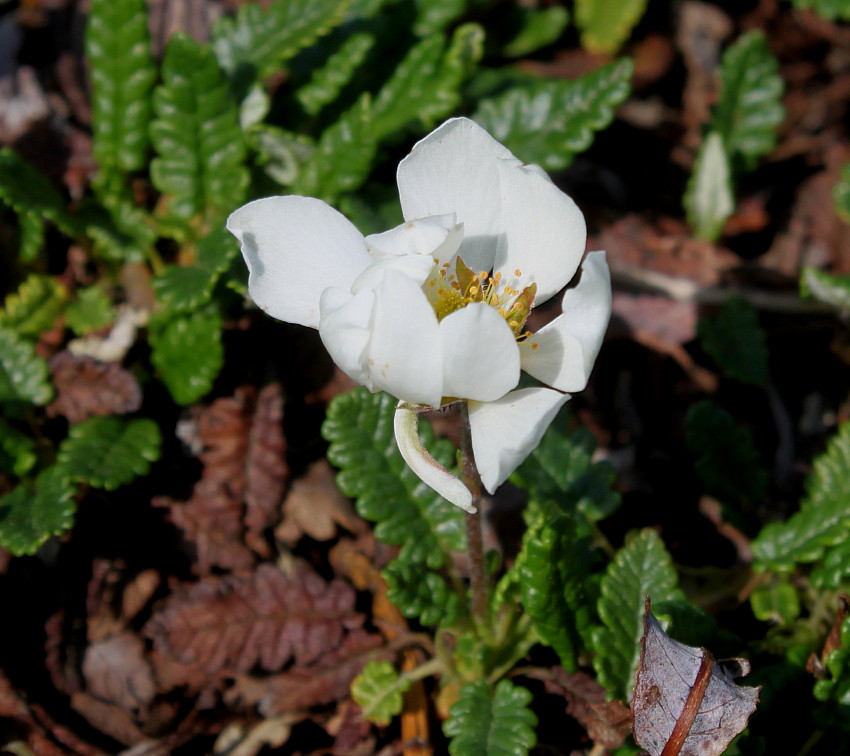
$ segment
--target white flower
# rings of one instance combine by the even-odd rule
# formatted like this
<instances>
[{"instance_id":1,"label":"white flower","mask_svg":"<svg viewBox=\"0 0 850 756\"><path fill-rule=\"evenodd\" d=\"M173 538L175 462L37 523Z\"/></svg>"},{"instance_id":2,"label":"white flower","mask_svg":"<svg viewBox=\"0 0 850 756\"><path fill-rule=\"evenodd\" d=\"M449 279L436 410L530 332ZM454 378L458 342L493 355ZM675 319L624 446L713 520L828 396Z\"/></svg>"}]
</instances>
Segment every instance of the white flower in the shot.
<instances>
[{"instance_id":1,"label":"white flower","mask_svg":"<svg viewBox=\"0 0 850 756\"><path fill-rule=\"evenodd\" d=\"M239 239L250 274L249 293L257 305L278 319L317 328L332 358L349 376L373 391L384 390L402 400L396 414L396 434L403 457L426 483L453 502L471 511L471 495L463 484L427 457L416 434L416 410L467 399L473 452L483 485L491 494L530 453L569 394L584 388L607 327L611 306L610 277L603 252L590 252L582 263L579 283L564 294L561 315L532 335L524 329L529 310L551 298L573 278L583 257L586 237L584 218L573 201L556 187L538 166L523 164L472 120L458 117L448 121L419 142L398 167L397 180L405 223L384 233L363 237L345 217L319 199L297 196L272 197L251 202L232 214L226 226ZM549 387L517 389L521 369Z\"/></svg>"}]
</instances>

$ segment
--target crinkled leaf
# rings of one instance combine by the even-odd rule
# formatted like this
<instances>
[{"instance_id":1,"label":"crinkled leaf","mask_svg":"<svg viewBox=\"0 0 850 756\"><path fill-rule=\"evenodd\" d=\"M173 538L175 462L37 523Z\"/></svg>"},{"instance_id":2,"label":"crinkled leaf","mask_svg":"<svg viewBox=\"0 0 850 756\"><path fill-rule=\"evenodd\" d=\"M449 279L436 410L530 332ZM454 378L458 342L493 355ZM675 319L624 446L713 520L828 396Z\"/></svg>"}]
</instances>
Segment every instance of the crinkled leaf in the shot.
<instances>
[{"instance_id":1,"label":"crinkled leaf","mask_svg":"<svg viewBox=\"0 0 850 756\"><path fill-rule=\"evenodd\" d=\"M275 0L265 9L256 3L246 3L240 6L234 18L224 17L215 24L212 33L212 46L220 65L231 77L243 75L251 79L263 78L279 70L283 63L340 23L348 5L348 0Z\"/></svg>"},{"instance_id":2,"label":"crinkled leaf","mask_svg":"<svg viewBox=\"0 0 850 756\"><path fill-rule=\"evenodd\" d=\"M799 9L811 9L820 16L825 19L833 21L839 20L850 21L850 4L845 0L792 0L792 4Z\"/></svg>"},{"instance_id":3,"label":"crinkled leaf","mask_svg":"<svg viewBox=\"0 0 850 756\"><path fill-rule=\"evenodd\" d=\"M367 31L353 34L344 40L337 50L327 59L323 66L313 71L310 81L296 91L295 96L308 115L316 115L327 105L335 100L340 92L352 79L356 71L363 63L376 41L375 36Z\"/></svg>"},{"instance_id":4,"label":"crinkled leaf","mask_svg":"<svg viewBox=\"0 0 850 756\"><path fill-rule=\"evenodd\" d=\"M190 266L169 265L163 273L154 279L153 284L158 299L169 311L176 312L192 310L197 308L209 300L215 280L208 270L196 265Z\"/></svg>"},{"instance_id":5,"label":"crinkled leaf","mask_svg":"<svg viewBox=\"0 0 850 756\"><path fill-rule=\"evenodd\" d=\"M209 577L171 593L145 627L144 632L152 640L156 649L181 663L198 668L210 676L226 669L230 672L246 672L257 666L268 671L278 671L291 660L295 666L309 665L339 647L346 635L346 628L356 626L360 619L355 609L355 593L349 585L338 579L327 582L302 562L297 562L289 571L283 572L272 564L261 564L252 574L224 577Z\"/></svg>"},{"instance_id":6,"label":"crinkled leaf","mask_svg":"<svg viewBox=\"0 0 850 756\"><path fill-rule=\"evenodd\" d=\"M98 255L111 260L139 262L146 259L157 238L157 233L148 212L134 205L127 193L122 176L113 173L111 185L99 182L100 194L104 204L91 202L83 204L79 214L81 223L85 228L85 234L93 243L95 251ZM123 183L117 184L113 183L116 176Z\"/></svg>"},{"instance_id":7,"label":"crinkled leaf","mask_svg":"<svg viewBox=\"0 0 850 756\"><path fill-rule=\"evenodd\" d=\"M0 499L0 545L16 556L34 554L49 537L63 533L72 526L76 505L74 498L74 489L65 470L58 464L41 472L33 482L23 482Z\"/></svg>"},{"instance_id":8,"label":"crinkled leaf","mask_svg":"<svg viewBox=\"0 0 850 756\"><path fill-rule=\"evenodd\" d=\"M783 91L783 82L778 72L778 62L769 49L763 30L754 30L742 36L725 51L720 71L721 81L720 98L713 115L712 127L721 137L729 155L741 154L749 163L771 151L776 144L776 131L784 117L784 109L781 103Z\"/></svg>"},{"instance_id":9,"label":"crinkled leaf","mask_svg":"<svg viewBox=\"0 0 850 756\"><path fill-rule=\"evenodd\" d=\"M68 437L60 444L57 459L72 480L82 482L97 488L113 490L127 484L137 477L148 474L151 463L160 457L161 435L157 424L149 419L137 419L127 420L113 416L103 417L92 417L70 427Z\"/></svg>"},{"instance_id":10,"label":"crinkled leaf","mask_svg":"<svg viewBox=\"0 0 850 756\"><path fill-rule=\"evenodd\" d=\"M850 310L850 274L833 274L810 267L804 267L800 279L800 287L801 295L821 301L843 310Z\"/></svg>"},{"instance_id":11,"label":"crinkled leaf","mask_svg":"<svg viewBox=\"0 0 850 756\"><path fill-rule=\"evenodd\" d=\"M111 324L115 318L115 313L112 302L104 287L97 283L77 291L75 300L68 304L65 311L65 321L67 325L76 334L80 336L105 327Z\"/></svg>"},{"instance_id":12,"label":"crinkled leaf","mask_svg":"<svg viewBox=\"0 0 850 756\"><path fill-rule=\"evenodd\" d=\"M52 327L56 318L61 312L67 296L67 290L58 280L50 276L35 274L31 274L20 286L17 291L7 296L0 314L0 327L15 331L20 336L36 339L45 331Z\"/></svg>"},{"instance_id":13,"label":"crinkled leaf","mask_svg":"<svg viewBox=\"0 0 850 756\"><path fill-rule=\"evenodd\" d=\"M644 13L649 0L576 0L575 9L575 22L581 32L582 46L591 52L604 53L614 53L627 38Z\"/></svg>"},{"instance_id":14,"label":"crinkled leaf","mask_svg":"<svg viewBox=\"0 0 850 756\"><path fill-rule=\"evenodd\" d=\"M502 50L504 55L511 58L517 58L525 56L556 41L564 31L569 21L569 11L558 4L547 8L520 8L521 17L519 23L519 30L512 40Z\"/></svg>"},{"instance_id":15,"label":"crinkled leaf","mask_svg":"<svg viewBox=\"0 0 850 756\"><path fill-rule=\"evenodd\" d=\"M388 725L393 718L402 712L403 704L403 694L411 685L410 681L400 677L394 666L389 661L369 661L351 685L351 694L354 700L363 710L362 716L370 721L380 725Z\"/></svg>"},{"instance_id":16,"label":"crinkled leaf","mask_svg":"<svg viewBox=\"0 0 850 756\"><path fill-rule=\"evenodd\" d=\"M756 568L760 570L771 569L784 572L793 571L795 563L815 562L821 558L826 548L844 542L850 534L850 508L847 503L850 499L850 422L843 423L828 445L826 451L815 460L812 473L807 482L807 494L801 504L800 510L783 523L773 523L766 525L752 545Z\"/></svg>"},{"instance_id":17,"label":"crinkled leaf","mask_svg":"<svg viewBox=\"0 0 850 756\"><path fill-rule=\"evenodd\" d=\"M425 563L434 570L446 563L449 551L462 551L464 547L464 515L460 509L444 500L423 483L405 464L397 449L392 426L396 401L384 393L372 395L362 387L333 399L323 426L323 435L330 443L327 458L341 470L337 479L341 490L347 495L355 497L358 513L366 519L376 523L375 534L379 540L402 547L398 559L410 563ZM451 445L445 441L433 442L433 434L425 422L419 426L423 441L440 464L451 469L454 455Z\"/></svg>"},{"instance_id":18,"label":"crinkled leaf","mask_svg":"<svg viewBox=\"0 0 850 756\"><path fill-rule=\"evenodd\" d=\"M35 440L20 431L5 420L0 416L0 470L11 473L17 477L23 477L35 464L37 460Z\"/></svg>"},{"instance_id":19,"label":"crinkled leaf","mask_svg":"<svg viewBox=\"0 0 850 756\"><path fill-rule=\"evenodd\" d=\"M767 476L752 436L747 428L737 425L733 416L707 399L690 406L686 418L686 442L695 459L695 466L708 494L729 505L735 505L744 500L757 504L763 495L767 484Z\"/></svg>"},{"instance_id":20,"label":"crinkled leaf","mask_svg":"<svg viewBox=\"0 0 850 756\"><path fill-rule=\"evenodd\" d=\"M730 297L724 303L720 310L715 316L702 318L696 327L701 346L720 367L727 376L742 383L764 387L770 380L765 332L759 324L757 311L750 304L738 297Z\"/></svg>"},{"instance_id":21,"label":"crinkled leaf","mask_svg":"<svg viewBox=\"0 0 850 756\"><path fill-rule=\"evenodd\" d=\"M639 660L640 640L643 634L644 599L650 595L655 602L682 598L682 593L677 587L678 580L671 558L658 534L654 530L645 529L632 534L608 567L601 581L598 611L604 626L595 628L593 635L595 650L593 664L600 681L614 697L624 699L628 696Z\"/></svg>"},{"instance_id":22,"label":"crinkled leaf","mask_svg":"<svg viewBox=\"0 0 850 756\"><path fill-rule=\"evenodd\" d=\"M223 347L221 341L222 321L220 315L213 309L206 309L151 324L149 339L152 348L151 361L176 402L183 405L190 404L209 392L223 364Z\"/></svg>"},{"instance_id":23,"label":"crinkled leaf","mask_svg":"<svg viewBox=\"0 0 850 756\"><path fill-rule=\"evenodd\" d=\"M92 90L92 120L94 135L93 152L101 171L129 172L142 168L145 164L148 145L148 128L151 112L151 92L157 73L151 54L148 27L148 9L144 0L93 0L90 6L86 30L86 51Z\"/></svg>"},{"instance_id":24,"label":"crinkled leaf","mask_svg":"<svg viewBox=\"0 0 850 756\"><path fill-rule=\"evenodd\" d=\"M151 176L156 188L167 195L167 207L170 214L185 221L199 214L205 214L208 220L241 203L248 181L248 174L243 164L246 150L238 119L238 109L230 93L226 80L210 48L200 44L186 34L177 33L169 39L163 63L162 82L154 93L155 119L151 125L151 138L158 155L151 163Z\"/></svg>"},{"instance_id":25,"label":"crinkled leaf","mask_svg":"<svg viewBox=\"0 0 850 756\"><path fill-rule=\"evenodd\" d=\"M288 185L294 182L302 166L309 161L315 149L315 144L306 136L294 133L272 126L262 124L253 128L249 134L252 146L257 152L258 161L267 175L273 180L282 185Z\"/></svg>"},{"instance_id":26,"label":"crinkled leaf","mask_svg":"<svg viewBox=\"0 0 850 756\"><path fill-rule=\"evenodd\" d=\"M17 336L13 331L0 328L0 402L28 401L41 406L47 403L53 398L53 390L48 379L48 369L46 361L38 356L33 345Z\"/></svg>"},{"instance_id":27,"label":"crinkled leaf","mask_svg":"<svg viewBox=\"0 0 850 756\"><path fill-rule=\"evenodd\" d=\"M573 81L543 81L511 87L505 93L482 101L474 116L475 120L524 161L536 163L550 171L562 169L569 165L573 157L590 146L596 132L607 127L613 119L615 109L629 94L633 64L628 58L604 66Z\"/></svg>"},{"instance_id":28,"label":"crinkled leaf","mask_svg":"<svg viewBox=\"0 0 850 756\"><path fill-rule=\"evenodd\" d=\"M734 210L735 204L729 155L721 137L716 131L711 131L704 140L694 164L684 197L684 201L688 222L691 226L696 238L714 241L720 237L726 220Z\"/></svg>"},{"instance_id":29,"label":"crinkled leaf","mask_svg":"<svg viewBox=\"0 0 850 756\"><path fill-rule=\"evenodd\" d=\"M387 584L387 597L402 613L405 617L418 619L420 623L427 626L450 625L456 621L460 610L460 598L446 583L440 575L429 571L423 572L421 565L416 565L395 560L381 573Z\"/></svg>"},{"instance_id":30,"label":"crinkled leaf","mask_svg":"<svg viewBox=\"0 0 850 756\"><path fill-rule=\"evenodd\" d=\"M462 686L458 700L451 707L449 717L443 724L443 732L450 738L449 753L453 756L525 756L536 743L535 728L537 724L537 717L528 707L533 695L526 689L515 685L506 679L502 680L492 689L486 680L480 679Z\"/></svg>"}]
</instances>

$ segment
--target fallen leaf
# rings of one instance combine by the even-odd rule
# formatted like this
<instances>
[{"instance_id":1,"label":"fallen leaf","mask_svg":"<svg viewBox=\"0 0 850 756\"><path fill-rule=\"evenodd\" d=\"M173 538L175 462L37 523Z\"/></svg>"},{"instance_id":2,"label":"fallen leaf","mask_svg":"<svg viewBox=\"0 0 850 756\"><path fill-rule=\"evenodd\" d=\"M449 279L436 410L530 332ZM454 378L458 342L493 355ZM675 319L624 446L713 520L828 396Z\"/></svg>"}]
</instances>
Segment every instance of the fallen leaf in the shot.
<instances>
[{"instance_id":1,"label":"fallen leaf","mask_svg":"<svg viewBox=\"0 0 850 756\"><path fill-rule=\"evenodd\" d=\"M267 746L276 747L282 747L289 739L293 725L303 717L290 715L285 715L264 720L250 725L234 722L227 726L217 738L212 751L213 756L255 756Z\"/></svg>"},{"instance_id":2,"label":"fallen leaf","mask_svg":"<svg viewBox=\"0 0 850 756\"><path fill-rule=\"evenodd\" d=\"M88 693L104 702L115 705L128 714L135 716L150 704L156 694L156 687L151 667L145 658L145 647L140 638L129 631L125 631L86 646L82 667Z\"/></svg>"},{"instance_id":3,"label":"fallen leaf","mask_svg":"<svg viewBox=\"0 0 850 756\"><path fill-rule=\"evenodd\" d=\"M82 691L71 694L71 706L95 728L124 744L129 746L148 741L147 737L139 728L128 713L116 705L102 701Z\"/></svg>"},{"instance_id":4,"label":"fallen leaf","mask_svg":"<svg viewBox=\"0 0 850 756\"><path fill-rule=\"evenodd\" d=\"M720 756L735 736L744 729L757 704L760 688L737 686L728 668L718 664L706 649L687 646L672 639L665 633L652 613L647 598L640 660L632 702L635 741L654 756ZM749 665L742 660L735 660L741 663L745 675Z\"/></svg>"}]
</instances>

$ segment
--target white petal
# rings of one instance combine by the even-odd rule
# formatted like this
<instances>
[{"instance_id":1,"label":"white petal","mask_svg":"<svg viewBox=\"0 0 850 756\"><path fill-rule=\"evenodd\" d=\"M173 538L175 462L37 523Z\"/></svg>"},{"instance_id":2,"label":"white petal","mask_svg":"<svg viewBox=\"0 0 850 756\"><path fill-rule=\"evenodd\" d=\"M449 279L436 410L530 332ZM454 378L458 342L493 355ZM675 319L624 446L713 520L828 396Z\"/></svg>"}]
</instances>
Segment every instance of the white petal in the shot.
<instances>
[{"instance_id":1,"label":"white petal","mask_svg":"<svg viewBox=\"0 0 850 756\"><path fill-rule=\"evenodd\" d=\"M396 257L387 257L371 265L362 272L354 281L351 288L352 293L356 293L362 290L374 290L383 280L388 270L392 270L402 273L421 286L428 278L435 266L434 260L431 256L410 254Z\"/></svg>"},{"instance_id":2,"label":"white petal","mask_svg":"<svg viewBox=\"0 0 850 756\"><path fill-rule=\"evenodd\" d=\"M456 212L457 221L464 224L464 240L459 254L473 270L491 270L499 246L505 242L500 237L500 218L499 159L515 159L509 151L473 121L465 118L455 118L447 121L415 145L409 155L399 163L397 178L403 215L408 220Z\"/></svg>"},{"instance_id":3,"label":"white petal","mask_svg":"<svg viewBox=\"0 0 850 756\"><path fill-rule=\"evenodd\" d=\"M428 452L422 444L418 432L418 413L400 403L395 412L394 419L394 428L397 444L402 457L415 474L427 485L450 502L470 513L475 513L476 509L472 504L472 495L463 482L443 468Z\"/></svg>"},{"instance_id":4,"label":"white petal","mask_svg":"<svg viewBox=\"0 0 850 756\"><path fill-rule=\"evenodd\" d=\"M538 167L505 160L499 162L502 213L500 221L506 240L504 248L496 262L495 270L503 273L506 284L521 290L532 283L538 284L535 305L548 300L570 281L577 269L585 249L586 237L586 225L582 214L572 199L556 187ZM522 271L521 277L513 278L516 270Z\"/></svg>"},{"instance_id":5,"label":"white petal","mask_svg":"<svg viewBox=\"0 0 850 756\"><path fill-rule=\"evenodd\" d=\"M434 251L442 246L451 232L457 228L455 213L407 221L388 231L366 237L367 246L373 258L378 259L387 256L412 255L433 255ZM462 238L462 233L461 238L457 240L458 247Z\"/></svg>"},{"instance_id":6,"label":"white petal","mask_svg":"<svg viewBox=\"0 0 850 756\"><path fill-rule=\"evenodd\" d=\"M370 262L363 237L343 215L318 199L293 195L261 199L247 204L230 215L226 227L239 240L249 272L249 293L255 303L275 318L312 327L319 326L319 303L322 292L329 287L348 289L356 277Z\"/></svg>"},{"instance_id":7,"label":"white petal","mask_svg":"<svg viewBox=\"0 0 850 756\"><path fill-rule=\"evenodd\" d=\"M354 380L372 390L374 389L368 369L368 355L367 350L370 338L370 327L375 298L373 291L362 291L354 295L339 288L329 288L323 292L320 302L321 317L319 327L319 334L333 361L348 375Z\"/></svg>"},{"instance_id":8,"label":"white petal","mask_svg":"<svg viewBox=\"0 0 850 756\"><path fill-rule=\"evenodd\" d=\"M369 370L374 385L407 402L437 407L442 403L442 359L438 321L433 309L419 286L404 274L389 270L375 293L376 297L369 351Z\"/></svg>"},{"instance_id":9,"label":"white petal","mask_svg":"<svg viewBox=\"0 0 850 756\"><path fill-rule=\"evenodd\" d=\"M585 387L603 340L610 316L612 303L610 275L604 252L596 251L588 254L582 266L581 278L578 285L565 293L562 303L563 313L520 344L523 369L532 376L552 387L562 391L577 392Z\"/></svg>"},{"instance_id":10,"label":"white petal","mask_svg":"<svg viewBox=\"0 0 850 756\"><path fill-rule=\"evenodd\" d=\"M473 452L482 482L488 492L493 493L525 459L536 446L560 408L570 399L570 395L543 388L516 389L493 403L468 402Z\"/></svg>"},{"instance_id":11,"label":"white petal","mask_svg":"<svg viewBox=\"0 0 850 756\"><path fill-rule=\"evenodd\" d=\"M443 353L443 396L488 401L498 399L517 385L520 369L520 358L514 333L496 309L484 303L470 304L444 318L440 323L440 331Z\"/></svg>"}]
</instances>

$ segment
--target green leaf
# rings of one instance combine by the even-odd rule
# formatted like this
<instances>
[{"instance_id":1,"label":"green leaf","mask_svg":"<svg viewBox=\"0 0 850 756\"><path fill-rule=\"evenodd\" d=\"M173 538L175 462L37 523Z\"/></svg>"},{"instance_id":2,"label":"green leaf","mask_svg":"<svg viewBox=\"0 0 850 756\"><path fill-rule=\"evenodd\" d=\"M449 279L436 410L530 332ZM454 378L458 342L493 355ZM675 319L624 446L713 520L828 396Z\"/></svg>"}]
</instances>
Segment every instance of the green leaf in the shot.
<instances>
[{"instance_id":1,"label":"green leaf","mask_svg":"<svg viewBox=\"0 0 850 756\"><path fill-rule=\"evenodd\" d=\"M648 0L575 0L575 22L581 33L582 46L589 51L599 53L615 53L626 39L645 12Z\"/></svg>"},{"instance_id":2,"label":"green leaf","mask_svg":"<svg viewBox=\"0 0 850 756\"><path fill-rule=\"evenodd\" d=\"M733 416L707 399L690 406L686 418L686 441L691 452L696 458L695 467L704 484L706 493L729 505L737 505L742 499L752 503L758 503L764 494L767 483L767 475L751 434L745 427L737 425Z\"/></svg>"},{"instance_id":3,"label":"green leaf","mask_svg":"<svg viewBox=\"0 0 850 756\"><path fill-rule=\"evenodd\" d=\"M633 64L628 58L604 66L573 81L560 80L535 82L511 87L503 94L481 101L473 118L522 160L535 163L550 171L562 169L569 165L575 155L587 149L592 143L596 132L607 127L613 119L615 109L629 94Z\"/></svg>"},{"instance_id":4,"label":"green leaf","mask_svg":"<svg viewBox=\"0 0 850 756\"><path fill-rule=\"evenodd\" d=\"M501 680L492 691L486 680L477 680L462 686L458 700L451 706L449 718L442 724L445 735L450 738L449 753L453 756L525 756L536 743L535 729L538 720L528 706L532 698L530 691L515 685L508 680Z\"/></svg>"},{"instance_id":5,"label":"green leaf","mask_svg":"<svg viewBox=\"0 0 850 756\"><path fill-rule=\"evenodd\" d=\"M48 379L48 367L46 361L37 355L33 345L20 338L12 331L0 328L0 402L28 401L38 405L45 405L53 398L53 389Z\"/></svg>"},{"instance_id":6,"label":"green leaf","mask_svg":"<svg viewBox=\"0 0 850 756\"><path fill-rule=\"evenodd\" d=\"M209 392L223 364L223 349L221 341L222 322L219 314L213 309L205 309L190 314L152 323L149 332L149 340L152 348L151 361L177 404L186 405L199 399Z\"/></svg>"},{"instance_id":7,"label":"green leaf","mask_svg":"<svg viewBox=\"0 0 850 756\"><path fill-rule=\"evenodd\" d=\"M403 705L403 693L411 687L411 681L400 676L391 663L387 661L369 661L364 666L361 672L353 681L351 687L352 698L363 709L362 716L368 720L382 726L388 725L393 718L402 712Z\"/></svg>"},{"instance_id":8,"label":"green leaf","mask_svg":"<svg viewBox=\"0 0 850 756\"><path fill-rule=\"evenodd\" d=\"M335 398L329 407L322 433L330 443L328 459L341 470L337 477L339 487L347 496L356 497L357 510L362 517L376 523L375 536L385 543L402 547L397 559L407 563L423 563L435 570L448 562L448 552L464 550L464 513L427 487L406 465L398 452L394 437L393 422L396 400L385 394L371 395L366 389L360 388ZM445 441L433 442L433 433L427 423L420 423L420 434L426 446L441 465L450 469L454 456L452 445Z\"/></svg>"},{"instance_id":9,"label":"green leaf","mask_svg":"<svg viewBox=\"0 0 850 756\"><path fill-rule=\"evenodd\" d=\"M838 545L850 536L850 508L847 504L850 499L850 421L841 425L838 432L829 443L825 452L815 460L812 473L807 483L807 494L802 503L800 510L785 522L768 524L752 544L755 567L761 571L770 569L782 572L792 572L796 563L818 562L827 547Z\"/></svg>"},{"instance_id":10,"label":"green leaf","mask_svg":"<svg viewBox=\"0 0 850 756\"><path fill-rule=\"evenodd\" d=\"M804 267L800 279L800 291L802 296L811 298L826 303L843 310L850 310L850 274L832 274L809 267Z\"/></svg>"},{"instance_id":11,"label":"green leaf","mask_svg":"<svg viewBox=\"0 0 850 756\"><path fill-rule=\"evenodd\" d=\"M770 622L776 624L791 624L800 614L800 602L797 589L786 580L779 579L767 585L757 587L750 595L749 599L754 616L761 621Z\"/></svg>"},{"instance_id":12,"label":"green leaf","mask_svg":"<svg viewBox=\"0 0 850 756\"><path fill-rule=\"evenodd\" d=\"M168 212L184 222L200 214L210 221L242 202L249 177L244 166L246 148L238 119L238 108L232 99L224 76L211 50L183 33L177 33L170 38L163 63L163 80L154 93L155 119L151 125L151 137L158 155L151 163L151 175L154 185L167 196Z\"/></svg>"},{"instance_id":13,"label":"green leaf","mask_svg":"<svg viewBox=\"0 0 850 756\"><path fill-rule=\"evenodd\" d=\"M739 297L730 297L725 302L716 316L699 320L697 330L701 347L710 355L728 377L746 384L765 386L770 382L768 362L768 353L765 334L758 321L758 315L754 308Z\"/></svg>"},{"instance_id":14,"label":"green leaf","mask_svg":"<svg viewBox=\"0 0 850 756\"><path fill-rule=\"evenodd\" d=\"M215 281L214 276L206 269L197 265L184 267L177 265L171 265L166 268L165 272L155 278L152 283L157 294L157 299L171 312L191 311L209 301Z\"/></svg>"},{"instance_id":15,"label":"green leaf","mask_svg":"<svg viewBox=\"0 0 850 756\"><path fill-rule=\"evenodd\" d=\"M402 613L405 617L417 619L424 626L451 625L456 621L460 610L460 600L457 594L448 587L445 581L440 575L429 571L423 572L421 565L416 565L395 559L382 573L387 585L387 597Z\"/></svg>"},{"instance_id":16,"label":"green leaf","mask_svg":"<svg viewBox=\"0 0 850 756\"><path fill-rule=\"evenodd\" d=\"M822 561L813 570L810 576L811 583L816 589L836 589L842 587L843 583L850 582L850 547L850 539L838 543L832 547L825 550Z\"/></svg>"},{"instance_id":17,"label":"green leaf","mask_svg":"<svg viewBox=\"0 0 850 756\"><path fill-rule=\"evenodd\" d=\"M275 0L264 10L258 3L246 3L240 6L234 18L223 17L214 25L212 33L212 46L221 67L231 76L254 79L267 77L280 69L284 62L341 23L348 5L348 0Z\"/></svg>"},{"instance_id":18,"label":"green leaf","mask_svg":"<svg viewBox=\"0 0 850 756\"><path fill-rule=\"evenodd\" d=\"M850 2L847 0L792 0L792 4L799 9L810 9L823 18L831 21L842 20L846 21L850 19Z\"/></svg>"},{"instance_id":19,"label":"green leaf","mask_svg":"<svg viewBox=\"0 0 850 756\"><path fill-rule=\"evenodd\" d=\"M114 490L130 482L135 478L147 474L151 463L160 457L161 436L157 424L151 419L127 419L114 416L101 417L91 417L71 426L68 437L60 444L57 457L58 462L72 480L85 483L95 488Z\"/></svg>"},{"instance_id":20,"label":"green leaf","mask_svg":"<svg viewBox=\"0 0 850 756\"><path fill-rule=\"evenodd\" d=\"M720 237L726 220L734 211L735 205L729 157L722 138L716 131L711 131L703 141L692 171L684 197L684 204L688 222L691 226L696 238L714 241Z\"/></svg>"},{"instance_id":21,"label":"green leaf","mask_svg":"<svg viewBox=\"0 0 850 756\"><path fill-rule=\"evenodd\" d=\"M356 71L363 63L376 41L374 34L366 32L353 34L342 42L337 51L331 55L322 67L315 70L309 82L296 91L295 96L307 114L313 116L318 114L322 108L335 100L341 91L352 79Z\"/></svg>"},{"instance_id":22,"label":"green leaf","mask_svg":"<svg viewBox=\"0 0 850 756\"><path fill-rule=\"evenodd\" d=\"M476 24L466 24L456 30L447 48L445 39L441 33L436 33L424 39L411 49L375 98L372 108L372 121L378 137L396 132L410 122L417 120L429 127L456 108L460 100L460 87L482 55L484 31Z\"/></svg>"},{"instance_id":23,"label":"green leaf","mask_svg":"<svg viewBox=\"0 0 850 756\"><path fill-rule=\"evenodd\" d=\"M846 163L842 168L838 180L833 188L833 199L836 211L845 222L850 222L850 163Z\"/></svg>"},{"instance_id":24,"label":"green leaf","mask_svg":"<svg viewBox=\"0 0 850 756\"><path fill-rule=\"evenodd\" d=\"M0 327L15 331L19 336L36 339L45 331L51 328L63 308L67 295L65 287L54 277L32 273L13 294L8 295L0 312Z\"/></svg>"},{"instance_id":25,"label":"green leaf","mask_svg":"<svg viewBox=\"0 0 850 756\"><path fill-rule=\"evenodd\" d=\"M447 26L462 16L467 10L471 0L415 0L417 15L412 29L416 35L422 37L441 31Z\"/></svg>"},{"instance_id":26,"label":"green leaf","mask_svg":"<svg viewBox=\"0 0 850 756\"><path fill-rule=\"evenodd\" d=\"M11 473L17 477L23 477L35 464L37 460L35 441L29 436L19 431L0 416L0 470Z\"/></svg>"},{"instance_id":27,"label":"green leaf","mask_svg":"<svg viewBox=\"0 0 850 756\"><path fill-rule=\"evenodd\" d=\"M93 152L102 172L117 171L123 173L141 169L146 163L148 143L148 128L151 112L151 90L157 75L150 48L147 5L144 0L92 0L86 28L86 51L92 90L92 122L94 135Z\"/></svg>"},{"instance_id":28,"label":"green leaf","mask_svg":"<svg viewBox=\"0 0 850 756\"><path fill-rule=\"evenodd\" d=\"M39 473L33 484L29 482L22 483L0 499L0 545L16 556L34 554L49 537L63 533L72 526L76 505L74 499L74 489L70 482L66 471L61 466L55 465Z\"/></svg>"},{"instance_id":29,"label":"green leaf","mask_svg":"<svg viewBox=\"0 0 850 756\"><path fill-rule=\"evenodd\" d=\"M720 98L713 115L712 129L719 134L729 155L741 154L750 165L759 157L771 151L776 144L776 131L784 117L784 109L781 103L783 91L783 82L778 72L778 63L768 47L764 33L759 30L754 30L742 36L725 51L720 71L721 83Z\"/></svg>"},{"instance_id":30,"label":"green leaf","mask_svg":"<svg viewBox=\"0 0 850 756\"><path fill-rule=\"evenodd\" d=\"M290 185L295 181L303 165L309 161L315 150L315 144L306 136L289 132L273 126L260 125L253 128L249 133L252 148L258 152L258 162L269 177L281 185Z\"/></svg>"},{"instance_id":31,"label":"green leaf","mask_svg":"<svg viewBox=\"0 0 850 756\"><path fill-rule=\"evenodd\" d=\"M86 237L90 238L98 255L110 260L139 262L146 259L156 240L157 236L152 219L146 211L133 205L129 197L124 196L125 188L111 187L101 180L99 188L103 204L91 202L84 204L79 214L80 222L84 225Z\"/></svg>"},{"instance_id":32,"label":"green leaf","mask_svg":"<svg viewBox=\"0 0 850 756\"><path fill-rule=\"evenodd\" d=\"M607 569L600 586L601 595L598 602L598 611L604 626L595 628L593 635L596 654L593 661L600 683L614 696L625 700L631 690L640 652L640 641L643 631L644 602L647 596L658 602L683 598L677 586L678 579L670 557L660 537L654 530L645 529L632 534Z\"/></svg>"},{"instance_id":33,"label":"green leaf","mask_svg":"<svg viewBox=\"0 0 850 756\"><path fill-rule=\"evenodd\" d=\"M839 640L839 647L831 651L827 658L825 666L826 678L816 681L813 692L816 699L820 701L832 701L844 707L850 706L850 618L845 618L841 624ZM846 718L846 710L839 715L842 718Z\"/></svg>"},{"instance_id":34,"label":"green leaf","mask_svg":"<svg viewBox=\"0 0 850 756\"><path fill-rule=\"evenodd\" d=\"M564 31L569 21L569 13L563 6L555 5L547 8L520 8L521 18L519 25L519 30L512 40L501 50L505 56L511 58L519 58L530 54L541 48L554 43Z\"/></svg>"},{"instance_id":35,"label":"green leaf","mask_svg":"<svg viewBox=\"0 0 850 756\"><path fill-rule=\"evenodd\" d=\"M68 304L65 313L65 322L76 334L81 336L109 325L113 322L115 315L112 302L109 296L100 284L93 285L76 291L76 300Z\"/></svg>"}]
</instances>

